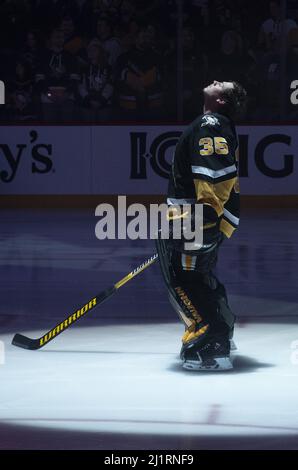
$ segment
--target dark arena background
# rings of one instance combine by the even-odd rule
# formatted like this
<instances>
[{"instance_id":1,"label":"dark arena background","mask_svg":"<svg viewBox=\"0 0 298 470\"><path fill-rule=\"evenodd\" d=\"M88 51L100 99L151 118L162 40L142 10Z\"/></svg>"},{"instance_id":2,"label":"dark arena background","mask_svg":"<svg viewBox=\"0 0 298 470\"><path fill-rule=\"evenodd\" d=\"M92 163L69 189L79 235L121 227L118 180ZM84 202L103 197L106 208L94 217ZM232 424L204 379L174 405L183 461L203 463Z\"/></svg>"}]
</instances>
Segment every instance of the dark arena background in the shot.
<instances>
[{"instance_id":1,"label":"dark arena background","mask_svg":"<svg viewBox=\"0 0 298 470\"><path fill-rule=\"evenodd\" d=\"M0 201L1 219L0 242L0 449L97 450L277 450L298 449L297 391L298 387L298 217L298 2L294 0L269 1L229 0L1 0L0 5L0 134ZM182 369L179 354L183 326L169 303L158 263L151 265L104 304L95 309L45 347L34 352L11 345L15 332L38 338L106 288L116 283L155 252L154 240L132 239L99 240L95 234L97 205L105 203L117 208L118 195L127 196L127 204L164 202L174 148L183 130L203 110L203 88L214 80L237 80L246 88L249 97L246 115L237 125L239 140L239 168L241 199L241 221L239 229L220 251L217 272L224 281L232 308L236 315L234 369L226 372L193 372Z\"/></svg>"}]
</instances>

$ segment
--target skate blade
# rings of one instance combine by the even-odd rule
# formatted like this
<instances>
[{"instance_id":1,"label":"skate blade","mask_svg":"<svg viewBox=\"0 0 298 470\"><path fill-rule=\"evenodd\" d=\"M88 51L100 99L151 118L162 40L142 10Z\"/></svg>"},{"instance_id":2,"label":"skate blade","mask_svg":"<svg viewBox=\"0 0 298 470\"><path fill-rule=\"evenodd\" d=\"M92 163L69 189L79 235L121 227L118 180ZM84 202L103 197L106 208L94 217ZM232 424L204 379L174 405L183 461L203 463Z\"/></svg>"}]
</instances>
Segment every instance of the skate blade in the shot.
<instances>
[{"instance_id":1,"label":"skate blade","mask_svg":"<svg viewBox=\"0 0 298 470\"><path fill-rule=\"evenodd\" d=\"M230 342L230 351L232 352L237 350L238 349L233 339L231 339Z\"/></svg>"},{"instance_id":2,"label":"skate blade","mask_svg":"<svg viewBox=\"0 0 298 470\"><path fill-rule=\"evenodd\" d=\"M233 369L233 365L229 357L223 357L221 358L215 358L209 361L204 362L194 361L189 360L184 362L182 367L188 370L207 371L218 371L229 370Z\"/></svg>"}]
</instances>

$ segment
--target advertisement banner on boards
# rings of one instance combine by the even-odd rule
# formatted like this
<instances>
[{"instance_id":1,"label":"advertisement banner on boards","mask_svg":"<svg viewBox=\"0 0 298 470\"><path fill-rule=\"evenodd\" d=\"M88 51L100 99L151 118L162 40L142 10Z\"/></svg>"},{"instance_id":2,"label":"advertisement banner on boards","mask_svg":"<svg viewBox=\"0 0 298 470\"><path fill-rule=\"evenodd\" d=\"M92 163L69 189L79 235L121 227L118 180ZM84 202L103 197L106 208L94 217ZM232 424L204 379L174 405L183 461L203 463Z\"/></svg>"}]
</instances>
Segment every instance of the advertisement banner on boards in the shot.
<instances>
[{"instance_id":1,"label":"advertisement banner on boards","mask_svg":"<svg viewBox=\"0 0 298 470\"><path fill-rule=\"evenodd\" d=\"M130 125L114 126L2 126L0 132L0 190L2 194L166 194L168 177L176 144L184 128L183 126L134 126ZM240 156L239 169L241 193L245 195L285 195L298 194L298 135L296 126L238 126Z\"/></svg>"}]
</instances>

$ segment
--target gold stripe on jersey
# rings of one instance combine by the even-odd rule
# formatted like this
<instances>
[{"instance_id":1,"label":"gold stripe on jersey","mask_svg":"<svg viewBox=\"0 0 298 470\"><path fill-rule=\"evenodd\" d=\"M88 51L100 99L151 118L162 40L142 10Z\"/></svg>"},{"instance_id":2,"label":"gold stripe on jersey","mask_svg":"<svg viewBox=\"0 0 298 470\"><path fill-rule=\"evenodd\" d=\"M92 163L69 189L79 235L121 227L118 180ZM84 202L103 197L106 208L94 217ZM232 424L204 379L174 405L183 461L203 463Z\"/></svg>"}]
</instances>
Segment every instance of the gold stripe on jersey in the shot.
<instances>
[{"instance_id":1,"label":"gold stripe on jersey","mask_svg":"<svg viewBox=\"0 0 298 470\"><path fill-rule=\"evenodd\" d=\"M224 205L229 198L232 189L236 181L235 177L228 180L224 181L214 184L198 179L194 179L195 191L196 189L197 202L202 203L210 204L216 211L219 218L223 213Z\"/></svg>"},{"instance_id":2,"label":"gold stripe on jersey","mask_svg":"<svg viewBox=\"0 0 298 470\"><path fill-rule=\"evenodd\" d=\"M224 236L225 234L227 238L230 238L235 230L236 230L236 228L230 224L227 220L223 219L221 219L220 224L220 231L224 233Z\"/></svg>"}]
</instances>

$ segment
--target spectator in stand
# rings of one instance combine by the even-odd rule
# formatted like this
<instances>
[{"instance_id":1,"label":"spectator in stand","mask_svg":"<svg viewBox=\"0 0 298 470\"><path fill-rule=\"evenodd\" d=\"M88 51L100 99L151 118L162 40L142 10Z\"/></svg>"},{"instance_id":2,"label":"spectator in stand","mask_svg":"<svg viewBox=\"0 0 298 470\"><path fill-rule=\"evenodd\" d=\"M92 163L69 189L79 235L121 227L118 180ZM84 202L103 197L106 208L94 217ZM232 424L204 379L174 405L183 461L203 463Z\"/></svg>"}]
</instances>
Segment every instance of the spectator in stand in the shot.
<instances>
[{"instance_id":1,"label":"spectator in stand","mask_svg":"<svg viewBox=\"0 0 298 470\"><path fill-rule=\"evenodd\" d=\"M280 1L270 1L269 5L270 9L270 17L262 23L259 33L259 43L258 64L257 62L259 82L262 92L259 96L259 101L252 115L253 119L258 120L278 120L280 116L280 97L281 61L282 33L284 31L286 35L286 47L288 47L290 37L292 33L297 27L297 23L293 20L288 18L282 20Z\"/></svg>"},{"instance_id":2,"label":"spectator in stand","mask_svg":"<svg viewBox=\"0 0 298 470\"><path fill-rule=\"evenodd\" d=\"M62 21L60 27L64 34L64 50L72 54L72 55L77 56L84 47L84 43L82 37L78 34L77 34L73 18L70 16L65 16Z\"/></svg>"},{"instance_id":3,"label":"spectator in stand","mask_svg":"<svg viewBox=\"0 0 298 470\"><path fill-rule=\"evenodd\" d=\"M148 43L148 49L153 51L160 55L164 55L169 46L169 42L167 37L164 34L162 30L162 25L156 22L146 22L147 27ZM126 31L122 30L121 43L124 53L131 49L135 46L136 38L139 28L139 23L136 19L132 19L129 25L126 25Z\"/></svg>"},{"instance_id":4,"label":"spectator in stand","mask_svg":"<svg viewBox=\"0 0 298 470\"><path fill-rule=\"evenodd\" d=\"M158 54L164 56L164 55L168 49L169 46L167 38L162 34L161 27L159 24L155 24L150 22L148 25L147 29L148 37L150 48Z\"/></svg>"},{"instance_id":5,"label":"spectator in stand","mask_svg":"<svg viewBox=\"0 0 298 470\"><path fill-rule=\"evenodd\" d=\"M280 1L276 0L270 2L270 17L262 23L259 33L259 44L266 52L275 53L279 53L282 42L282 31L284 30L285 34L288 36L291 30L297 28L297 23L293 19L287 18L284 20L282 20Z\"/></svg>"},{"instance_id":6,"label":"spectator in stand","mask_svg":"<svg viewBox=\"0 0 298 470\"><path fill-rule=\"evenodd\" d=\"M22 59L17 61L15 69L15 73L8 85L9 106L11 117L15 120L20 120L22 121L36 119L36 111L32 97L33 79L32 70L28 62L27 63Z\"/></svg>"},{"instance_id":7,"label":"spectator in stand","mask_svg":"<svg viewBox=\"0 0 298 470\"><path fill-rule=\"evenodd\" d=\"M212 57L210 61L210 74L209 79L216 76L218 81L223 80L230 76L241 83L246 87L246 78L249 70L255 66L255 61L254 56L247 52L241 36L238 32L230 30L224 32L221 39L220 47Z\"/></svg>"},{"instance_id":8,"label":"spectator in stand","mask_svg":"<svg viewBox=\"0 0 298 470\"><path fill-rule=\"evenodd\" d=\"M84 121L91 122L106 121L111 119L113 88L111 72L104 50L99 43L92 41L87 48L87 52L89 63L82 76L82 81L79 87L79 92L81 97L82 109L82 116Z\"/></svg>"},{"instance_id":9,"label":"spectator in stand","mask_svg":"<svg viewBox=\"0 0 298 470\"><path fill-rule=\"evenodd\" d=\"M209 56L209 52L216 52L219 44L224 33L231 30L236 32L241 33L243 25L241 23L241 8L238 3L241 1L244 8L246 0L213 0L212 2L208 2L208 6L205 5L205 10L207 10L204 16L202 14L201 25L204 21L204 27L202 24L202 35L208 46L206 52Z\"/></svg>"},{"instance_id":10,"label":"spectator in stand","mask_svg":"<svg viewBox=\"0 0 298 470\"><path fill-rule=\"evenodd\" d=\"M84 72L85 83L92 82L90 72L92 54L100 56L101 71L103 66L102 55L97 49L87 54L85 45L95 36L105 51L110 70L99 75L108 77L106 82L111 85L111 73L115 84L113 100L117 99L118 117L155 119L166 116L171 120L176 118L177 88L177 26L178 12L176 0L64 0L1 0L0 5L0 62L2 66L2 80L20 93L17 102L14 95L14 114L19 120L22 97L26 96L23 115L27 115L30 91L26 78L30 69L38 82L33 86L32 103L36 114L35 97L38 97L44 118L57 121L73 120L76 98L81 105L82 97L78 93L78 86L84 87L79 75ZM252 119L265 120L279 118L279 104L281 69L281 35L283 28L287 36L287 80L296 78L298 5L297 0L287 0L287 17L283 24L280 0L259 1L257 9L250 0L185 0L183 18L184 23L183 42L184 61L183 68L183 88L184 119L189 120L195 116L200 105L200 95L198 91L203 86L207 76L213 79L227 79L232 76L243 83L250 96L248 116ZM50 41L43 36L48 28L58 28ZM140 34L140 22L146 22L147 26ZM4 105L0 110L2 116L8 116ZM20 58L22 63L16 70L16 63ZM89 110L85 99L84 110ZM45 38L48 48L44 49ZM108 104L106 111L112 110ZM88 85L85 91L89 94Z\"/></svg>"},{"instance_id":11,"label":"spectator in stand","mask_svg":"<svg viewBox=\"0 0 298 470\"><path fill-rule=\"evenodd\" d=\"M44 120L49 121L65 122L72 119L73 115L75 100L77 96L77 89L80 78L76 60L70 53L64 50L64 34L62 30L54 29L50 34L48 48L42 51L36 75L36 90L40 95Z\"/></svg>"},{"instance_id":12,"label":"spectator in stand","mask_svg":"<svg viewBox=\"0 0 298 470\"><path fill-rule=\"evenodd\" d=\"M28 30L26 34L25 41L25 45L21 54L21 55L26 63L27 62L31 67L33 73L35 73L39 56L40 56L40 44L39 37L37 31L32 30Z\"/></svg>"},{"instance_id":13,"label":"spectator in stand","mask_svg":"<svg viewBox=\"0 0 298 470\"><path fill-rule=\"evenodd\" d=\"M115 65L118 58L122 52L121 45L119 38L115 37L114 32L114 25L113 21L110 17L104 16L99 16L97 23L97 38L100 42L107 55L108 62L111 68L113 69Z\"/></svg>"},{"instance_id":14,"label":"spectator in stand","mask_svg":"<svg viewBox=\"0 0 298 470\"><path fill-rule=\"evenodd\" d=\"M125 24L119 24L118 27L118 36L120 41L122 54L128 51L132 48L133 48L135 44L135 40L138 30L138 26L137 22L135 18L132 18L129 23Z\"/></svg>"},{"instance_id":15,"label":"spectator in stand","mask_svg":"<svg viewBox=\"0 0 298 470\"><path fill-rule=\"evenodd\" d=\"M137 120L147 120L158 119L163 116L163 105L164 101L163 90L162 73L163 69L161 56L154 51L151 46L151 37L148 31L148 25L140 24L134 47L129 51L121 55L118 60L116 70L119 117L120 119Z\"/></svg>"},{"instance_id":16,"label":"spectator in stand","mask_svg":"<svg viewBox=\"0 0 298 470\"><path fill-rule=\"evenodd\" d=\"M229 29L233 26L232 23L233 14L235 13L235 5L231 7L226 0L214 0L210 5L210 21L213 27L217 29L219 34L220 34L227 29Z\"/></svg>"}]
</instances>

